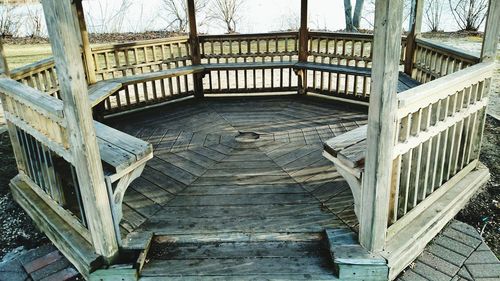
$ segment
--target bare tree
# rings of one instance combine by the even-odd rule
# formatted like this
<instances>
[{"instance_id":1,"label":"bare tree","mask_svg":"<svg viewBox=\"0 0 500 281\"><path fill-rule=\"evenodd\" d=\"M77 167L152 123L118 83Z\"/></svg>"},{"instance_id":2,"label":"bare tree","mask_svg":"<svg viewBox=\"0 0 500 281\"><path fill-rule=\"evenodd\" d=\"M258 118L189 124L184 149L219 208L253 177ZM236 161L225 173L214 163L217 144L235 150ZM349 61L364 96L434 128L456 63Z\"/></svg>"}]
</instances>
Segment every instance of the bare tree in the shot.
<instances>
[{"instance_id":1,"label":"bare tree","mask_svg":"<svg viewBox=\"0 0 500 281\"><path fill-rule=\"evenodd\" d=\"M241 20L240 11L244 0L214 0L210 12L210 18L211 18L217 21L225 28L227 33L236 33L237 23Z\"/></svg>"},{"instance_id":2,"label":"bare tree","mask_svg":"<svg viewBox=\"0 0 500 281\"><path fill-rule=\"evenodd\" d=\"M488 0L449 0L450 9L455 20L461 30L468 31L477 31L485 19L488 5Z\"/></svg>"},{"instance_id":3,"label":"bare tree","mask_svg":"<svg viewBox=\"0 0 500 281\"><path fill-rule=\"evenodd\" d=\"M354 13L352 11L352 7L351 0L344 0L344 10L345 14L346 30L349 31L356 31L359 29L362 16L363 7L364 3L364 0L356 0L355 6Z\"/></svg>"},{"instance_id":4,"label":"bare tree","mask_svg":"<svg viewBox=\"0 0 500 281\"><path fill-rule=\"evenodd\" d=\"M98 7L97 12L92 10L86 13L87 22L89 22L89 26L93 32L100 33L107 33L120 32L123 26L127 12L132 4L132 0L121 0L121 1L115 13L113 7L115 3L111 4L107 1L97 1Z\"/></svg>"},{"instance_id":5,"label":"bare tree","mask_svg":"<svg viewBox=\"0 0 500 281\"><path fill-rule=\"evenodd\" d=\"M289 14L281 16L281 26L280 30L295 31L299 30L300 26L300 16L298 13L294 12L290 12Z\"/></svg>"},{"instance_id":6,"label":"bare tree","mask_svg":"<svg viewBox=\"0 0 500 281\"><path fill-rule=\"evenodd\" d=\"M360 25L360 21L362 16L362 12L364 4L364 0L357 0L355 4L355 7L353 16L352 20L353 26L357 29L359 29Z\"/></svg>"},{"instance_id":7,"label":"bare tree","mask_svg":"<svg viewBox=\"0 0 500 281\"><path fill-rule=\"evenodd\" d=\"M13 4L6 4L1 6L0 7L0 36L5 37L15 36L18 35L22 20L21 14L17 12L17 6Z\"/></svg>"},{"instance_id":8,"label":"bare tree","mask_svg":"<svg viewBox=\"0 0 500 281\"><path fill-rule=\"evenodd\" d=\"M26 18L26 22L28 29L29 35L32 37L41 37L43 31L42 31L44 20L42 11L36 6L28 6L27 9Z\"/></svg>"},{"instance_id":9,"label":"bare tree","mask_svg":"<svg viewBox=\"0 0 500 281\"><path fill-rule=\"evenodd\" d=\"M428 28L429 28L431 32L435 32L439 31L439 26L440 26L443 9L443 5L441 1L439 0L426 0L428 1L424 2L425 6L425 14L426 24Z\"/></svg>"},{"instance_id":10,"label":"bare tree","mask_svg":"<svg viewBox=\"0 0 500 281\"><path fill-rule=\"evenodd\" d=\"M161 17L166 20L168 25L166 29L178 32L187 32L187 28L189 24L188 19L187 0L162 0L162 10L168 14L161 14ZM208 4L208 0L195 0L195 11L197 15L197 25L204 25L205 21L201 12L206 8Z\"/></svg>"}]
</instances>

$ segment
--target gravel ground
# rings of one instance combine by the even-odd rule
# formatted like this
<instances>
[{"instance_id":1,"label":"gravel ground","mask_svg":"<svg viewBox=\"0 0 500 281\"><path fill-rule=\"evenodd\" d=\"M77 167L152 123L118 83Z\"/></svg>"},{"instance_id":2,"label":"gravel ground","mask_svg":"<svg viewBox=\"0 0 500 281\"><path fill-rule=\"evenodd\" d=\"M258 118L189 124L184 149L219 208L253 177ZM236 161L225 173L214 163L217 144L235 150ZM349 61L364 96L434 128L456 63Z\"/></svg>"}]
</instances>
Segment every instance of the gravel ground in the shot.
<instances>
[{"instance_id":1,"label":"gravel ground","mask_svg":"<svg viewBox=\"0 0 500 281\"><path fill-rule=\"evenodd\" d=\"M499 259L500 257L500 166L500 161L498 153L500 150L500 121L492 117L488 116L485 127L485 131L480 158L480 161L486 165L490 169L491 177L487 184L469 203L458 215L457 219L473 226L478 230L485 241Z\"/></svg>"},{"instance_id":2,"label":"gravel ground","mask_svg":"<svg viewBox=\"0 0 500 281\"><path fill-rule=\"evenodd\" d=\"M17 171L8 133L1 133L0 136L0 260L8 253L14 250L19 251L23 249L30 249L49 242L45 235L38 231L34 224L21 207L14 202L8 188L8 183L17 173Z\"/></svg>"}]
</instances>

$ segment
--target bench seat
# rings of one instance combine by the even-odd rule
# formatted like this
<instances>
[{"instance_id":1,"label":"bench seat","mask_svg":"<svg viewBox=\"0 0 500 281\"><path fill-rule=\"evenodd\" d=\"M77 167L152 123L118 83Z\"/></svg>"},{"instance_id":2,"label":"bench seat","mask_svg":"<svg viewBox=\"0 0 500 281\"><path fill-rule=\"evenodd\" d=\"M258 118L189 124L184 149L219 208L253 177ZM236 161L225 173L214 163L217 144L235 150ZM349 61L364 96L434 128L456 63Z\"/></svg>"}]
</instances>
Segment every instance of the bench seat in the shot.
<instances>
[{"instance_id":1,"label":"bench seat","mask_svg":"<svg viewBox=\"0 0 500 281\"><path fill-rule=\"evenodd\" d=\"M346 74L358 76L363 76L367 77L371 76L371 68L360 67L339 65L331 64L327 64L311 62L301 62L295 64L294 68L296 69L318 71L334 73ZM421 83L413 79L408 75L403 72L399 72L398 83L398 87L397 89L398 93L402 92L415 87L421 85Z\"/></svg>"},{"instance_id":2,"label":"bench seat","mask_svg":"<svg viewBox=\"0 0 500 281\"><path fill-rule=\"evenodd\" d=\"M89 99L92 107L95 107L107 98L126 86L144 82L198 73L203 73L207 71L249 70L254 69L272 69L293 68L296 72L302 70L309 70L363 76L367 77L371 75L371 68L317 63L309 62L275 61L273 62L262 62L228 63L215 64L193 65L141 74L117 78L101 81L89 87ZM404 73L400 71L399 75L398 92L402 92L421 84Z\"/></svg>"},{"instance_id":3,"label":"bench seat","mask_svg":"<svg viewBox=\"0 0 500 281\"><path fill-rule=\"evenodd\" d=\"M366 140L367 134L367 125L365 125L328 140L324 144L323 156L333 162L338 171L350 186L354 198L355 208L355 213L359 215L359 205L361 194L362 180L364 171L364 167L367 144Z\"/></svg>"},{"instance_id":4,"label":"bench seat","mask_svg":"<svg viewBox=\"0 0 500 281\"><path fill-rule=\"evenodd\" d=\"M204 67L206 71L214 71L221 70L219 71L230 70L237 70L260 69L271 69L290 68L295 67L296 63L288 61L277 61L273 62L249 62L233 63L211 64L205 64Z\"/></svg>"},{"instance_id":5,"label":"bench seat","mask_svg":"<svg viewBox=\"0 0 500 281\"><path fill-rule=\"evenodd\" d=\"M89 87L89 99L92 107L95 107L107 98L121 89L125 86L150 81L163 79L203 72L205 68L199 64L195 66L188 66L170 69L135 75L122 77L101 81Z\"/></svg>"},{"instance_id":6,"label":"bench seat","mask_svg":"<svg viewBox=\"0 0 500 281\"><path fill-rule=\"evenodd\" d=\"M104 175L112 209L115 226L119 234L119 223L122 217L122 206L123 198L127 188L133 180L140 176L145 166L147 161L153 157L153 146L147 142L105 125L94 120L95 130L101 158L103 165Z\"/></svg>"},{"instance_id":7,"label":"bench seat","mask_svg":"<svg viewBox=\"0 0 500 281\"><path fill-rule=\"evenodd\" d=\"M357 67L353 66L349 66L330 64L326 64L310 62L301 62L295 64L294 68L299 69L318 71L331 72L335 73L350 74L362 76L371 76L371 68Z\"/></svg>"}]
</instances>

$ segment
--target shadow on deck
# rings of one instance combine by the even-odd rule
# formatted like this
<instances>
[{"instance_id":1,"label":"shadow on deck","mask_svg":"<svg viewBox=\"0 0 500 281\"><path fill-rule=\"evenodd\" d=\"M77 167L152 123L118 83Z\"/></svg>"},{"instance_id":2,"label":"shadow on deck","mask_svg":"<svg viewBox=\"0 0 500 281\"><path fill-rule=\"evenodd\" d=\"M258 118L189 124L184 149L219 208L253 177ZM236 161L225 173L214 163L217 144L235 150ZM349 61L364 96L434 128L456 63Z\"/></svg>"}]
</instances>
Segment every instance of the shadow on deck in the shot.
<instances>
[{"instance_id":1,"label":"shadow on deck","mask_svg":"<svg viewBox=\"0 0 500 281\"><path fill-rule=\"evenodd\" d=\"M321 156L323 141L367 123L366 109L307 97L301 98L280 97L240 98L218 98L184 101L184 105L175 104L113 120L107 123L119 129L148 141L154 146L154 158L149 161L141 177L132 183L124 197L124 215L121 225L124 236L131 232L155 232L156 243L152 250L151 260L140 276L238 275L289 274L305 277L312 273L317 278L334 278L329 267L329 259L321 254L322 234L325 228L350 228L356 231L357 221L353 208L353 199L349 187L330 162ZM252 258L274 258L272 262Z\"/></svg>"}]
</instances>

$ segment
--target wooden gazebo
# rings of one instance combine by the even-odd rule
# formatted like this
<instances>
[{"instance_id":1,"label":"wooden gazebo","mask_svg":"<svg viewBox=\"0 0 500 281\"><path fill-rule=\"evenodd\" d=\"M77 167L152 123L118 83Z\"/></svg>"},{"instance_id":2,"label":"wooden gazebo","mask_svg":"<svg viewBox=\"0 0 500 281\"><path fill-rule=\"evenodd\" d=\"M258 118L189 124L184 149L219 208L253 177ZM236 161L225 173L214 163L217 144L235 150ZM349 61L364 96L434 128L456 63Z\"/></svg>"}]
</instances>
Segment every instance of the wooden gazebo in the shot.
<instances>
[{"instance_id":1,"label":"wooden gazebo","mask_svg":"<svg viewBox=\"0 0 500 281\"><path fill-rule=\"evenodd\" d=\"M197 35L194 0L187 0L190 24L189 36L126 43L95 47L89 44L81 0L42 0L54 57L10 71L0 47L0 94L19 173L11 182L13 196L46 235L88 280L191 280L209 276L235 280L265 275L267 279L362 280L392 280L409 265L487 180L490 172L478 161L499 33L500 3L490 0L482 51L480 57L458 50L421 39L423 0L417 0L410 35L402 36L402 0L376 0L374 35L331 32L312 32L307 29L307 0L301 0L301 26L299 32L220 35ZM324 239L329 245L328 271L315 254ZM232 267L223 259L243 260L255 254L258 259ZM218 249L210 265L205 258ZM256 93L269 93L263 98L249 98Z\"/></svg>"}]
</instances>

